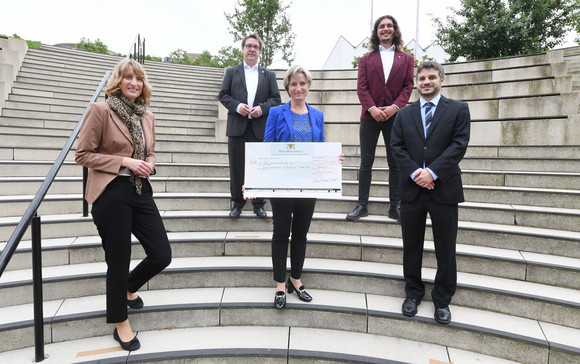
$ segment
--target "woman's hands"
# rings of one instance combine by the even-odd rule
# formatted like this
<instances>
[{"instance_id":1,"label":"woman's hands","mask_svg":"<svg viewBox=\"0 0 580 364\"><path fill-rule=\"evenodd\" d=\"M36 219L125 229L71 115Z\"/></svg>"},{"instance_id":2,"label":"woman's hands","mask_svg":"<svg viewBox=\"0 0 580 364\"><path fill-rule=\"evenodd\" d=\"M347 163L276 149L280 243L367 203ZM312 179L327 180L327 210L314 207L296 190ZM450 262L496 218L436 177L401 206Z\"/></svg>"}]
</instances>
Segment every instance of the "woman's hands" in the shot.
<instances>
[{"instance_id":1,"label":"woman's hands","mask_svg":"<svg viewBox=\"0 0 580 364\"><path fill-rule=\"evenodd\" d=\"M128 168L137 176L141 178L145 178L149 176L152 172L154 167L151 163L142 160L126 157L123 158L122 166Z\"/></svg>"}]
</instances>

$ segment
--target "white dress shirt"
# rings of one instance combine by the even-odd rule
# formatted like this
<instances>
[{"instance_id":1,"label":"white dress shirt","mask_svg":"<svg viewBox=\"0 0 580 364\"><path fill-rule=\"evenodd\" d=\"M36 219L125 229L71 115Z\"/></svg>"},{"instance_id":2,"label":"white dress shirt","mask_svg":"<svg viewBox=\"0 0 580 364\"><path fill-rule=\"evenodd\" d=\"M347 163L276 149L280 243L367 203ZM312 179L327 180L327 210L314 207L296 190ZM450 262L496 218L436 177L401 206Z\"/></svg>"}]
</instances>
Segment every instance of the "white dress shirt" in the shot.
<instances>
[{"instance_id":1,"label":"white dress shirt","mask_svg":"<svg viewBox=\"0 0 580 364\"><path fill-rule=\"evenodd\" d=\"M254 107L253 106L257 90L259 77L258 67L257 63L255 66L251 67L244 62L244 70L246 85L247 92L248 96L247 99L247 103L250 109ZM237 110L238 114L240 109L241 105L242 104L238 105ZM248 118L252 118L250 114L248 114Z\"/></svg>"}]
</instances>

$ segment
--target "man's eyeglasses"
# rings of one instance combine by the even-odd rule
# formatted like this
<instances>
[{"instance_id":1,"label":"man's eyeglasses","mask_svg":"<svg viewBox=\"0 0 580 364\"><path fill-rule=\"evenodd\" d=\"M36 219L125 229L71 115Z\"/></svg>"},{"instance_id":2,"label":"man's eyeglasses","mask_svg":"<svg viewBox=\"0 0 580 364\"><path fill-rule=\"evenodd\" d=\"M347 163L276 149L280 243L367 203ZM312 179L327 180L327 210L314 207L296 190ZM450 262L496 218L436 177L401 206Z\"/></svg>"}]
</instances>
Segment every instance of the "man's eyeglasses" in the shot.
<instances>
[{"instance_id":1,"label":"man's eyeglasses","mask_svg":"<svg viewBox=\"0 0 580 364\"><path fill-rule=\"evenodd\" d=\"M257 45L246 44L245 46L247 49L251 49L260 50L260 47Z\"/></svg>"}]
</instances>

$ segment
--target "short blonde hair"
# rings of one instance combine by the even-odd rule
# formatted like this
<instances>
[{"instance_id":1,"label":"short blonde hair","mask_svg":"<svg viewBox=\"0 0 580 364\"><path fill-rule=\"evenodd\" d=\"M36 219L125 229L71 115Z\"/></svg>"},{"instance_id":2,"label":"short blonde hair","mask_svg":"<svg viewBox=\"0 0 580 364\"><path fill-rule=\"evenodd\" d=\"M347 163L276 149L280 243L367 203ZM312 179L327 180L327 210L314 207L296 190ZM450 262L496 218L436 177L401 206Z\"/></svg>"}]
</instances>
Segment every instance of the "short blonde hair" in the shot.
<instances>
[{"instance_id":1,"label":"short blonde hair","mask_svg":"<svg viewBox=\"0 0 580 364\"><path fill-rule=\"evenodd\" d=\"M287 71L283 81L283 85L287 92L289 92L289 85L291 78L295 75L300 73L304 75L306 77L308 84L309 88L311 86L312 78L312 77L309 71L303 67L299 65L295 65L290 67Z\"/></svg>"},{"instance_id":2,"label":"short blonde hair","mask_svg":"<svg viewBox=\"0 0 580 364\"><path fill-rule=\"evenodd\" d=\"M136 61L131 59L124 59L117 64L108 81L105 91L108 96L119 96L120 94L121 82L129 66L132 66L136 76L141 78L143 81L143 86L141 94L135 101L135 103L146 107L149 106L152 90L151 86L148 81L144 67Z\"/></svg>"}]
</instances>

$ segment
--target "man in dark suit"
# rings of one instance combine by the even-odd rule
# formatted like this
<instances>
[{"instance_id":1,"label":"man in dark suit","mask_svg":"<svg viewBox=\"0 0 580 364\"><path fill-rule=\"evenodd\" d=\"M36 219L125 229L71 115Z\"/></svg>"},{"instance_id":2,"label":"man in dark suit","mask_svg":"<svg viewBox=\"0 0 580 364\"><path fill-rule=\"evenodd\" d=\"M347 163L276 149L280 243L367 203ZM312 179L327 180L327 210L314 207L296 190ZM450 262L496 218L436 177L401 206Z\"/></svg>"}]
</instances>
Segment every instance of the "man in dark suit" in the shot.
<instances>
[{"instance_id":1,"label":"man in dark suit","mask_svg":"<svg viewBox=\"0 0 580 364\"><path fill-rule=\"evenodd\" d=\"M245 158L245 142L263 142L266 122L270 108L280 104L281 98L274 73L258 65L258 60L263 43L256 33L245 37L242 42L243 63L227 69L219 95L219 100L228 110L226 134L228 138L228 148L230 171L230 191L233 204L229 217L238 218L245 204L242 192L242 187L244 182ZM264 207L265 199L252 199L254 213L261 218L267 217Z\"/></svg>"},{"instance_id":2,"label":"man in dark suit","mask_svg":"<svg viewBox=\"0 0 580 364\"><path fill-rule=\"evenodd\" d=\"M400 29L395 19L389 15L380 17L375 23L371 37L371 48L372 52L360 58L358 71L357 92L362 108L360 127L361 160L359 174L358 203L354 210L347 214L347 219L352 221L368 215L367 207L369 198L372 175L372 171L379 134L383 132L383 139L386 147L389 170L389 195L390 207L387 216L400 221L398 191L399 169L390 147L391 130L397 111L407 105L414 86L413 80L414 60L411 55L403 51L403 44Z\"/></svg>"},{"instance_id":3,"label":"man in dark suit","mask_svg":"<svg viewBox=\"0 0 580 364\"><path fill-rule=\"evenodd\" d=\"M456 241L458 226L458 203L463 202L464 198L459 163L465 154L470 135L470 112L466 103L449 99L439 94L444 80L444 71L441 65L434 61L428 61L419 65L417 72L417 89L421 98L398 112L392 131L392 149L401 169L400 187L402 233L404 249L403 264L406 298L402 306L403 315L414 316L425 293L425 287L421 277L422 258L427 212L431 220L437 265L437 271L431 296L435 307L434 317L437 322L447 324L451 319L451 314L448 306L456 289L457 280L456 257Z\"/></svg>"}]
</instances>

